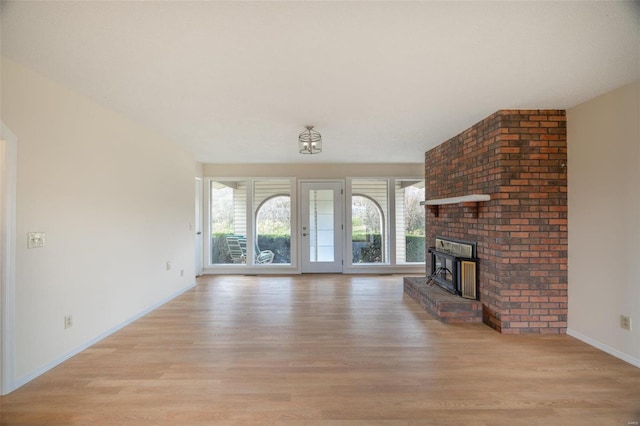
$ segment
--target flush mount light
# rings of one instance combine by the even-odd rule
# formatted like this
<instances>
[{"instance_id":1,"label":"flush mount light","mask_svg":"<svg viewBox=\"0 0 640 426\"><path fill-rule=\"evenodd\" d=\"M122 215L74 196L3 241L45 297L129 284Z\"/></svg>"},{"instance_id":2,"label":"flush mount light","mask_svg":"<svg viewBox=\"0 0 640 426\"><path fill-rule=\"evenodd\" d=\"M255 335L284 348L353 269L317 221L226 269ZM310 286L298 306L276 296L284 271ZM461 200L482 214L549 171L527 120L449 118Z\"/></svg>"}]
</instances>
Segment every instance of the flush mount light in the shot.
<instances>
[{"instance_id":1,"label":"flush mount light","mask_svg":"<svg viewBox=\"0 0 640 426\"><path fill-rule=\"evenodd\" d=\"M306 130L299 134L298 138L299 148L299 152L302 154L316 154L322 152L322 141L321 134L315 130L314 130L312 125L305 126Z\"/></svg>"}]
</instances>

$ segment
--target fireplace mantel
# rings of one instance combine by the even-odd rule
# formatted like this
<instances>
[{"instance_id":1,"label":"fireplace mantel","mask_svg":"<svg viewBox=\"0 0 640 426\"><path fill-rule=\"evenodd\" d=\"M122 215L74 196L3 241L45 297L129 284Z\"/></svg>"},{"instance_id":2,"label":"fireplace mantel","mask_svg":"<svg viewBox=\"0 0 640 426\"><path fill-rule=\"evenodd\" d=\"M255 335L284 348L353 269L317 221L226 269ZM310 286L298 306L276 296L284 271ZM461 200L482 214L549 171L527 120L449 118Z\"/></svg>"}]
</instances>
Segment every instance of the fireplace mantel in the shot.
<instances>
[{"instance_id":1,"label":"fireplace mantel","mask_svg":"<svg viewBox=\"0 0 640 426\"><path fill-rule=\"evenodd\" d=\"M489 201L491 198L489 194L472 194L463 196L428 200L419 203L428 207L437 218L438 215L439 205L458 204L462 204L465 209L471 210L477 212L477 203Z\"/></svg>"}]
</instances>

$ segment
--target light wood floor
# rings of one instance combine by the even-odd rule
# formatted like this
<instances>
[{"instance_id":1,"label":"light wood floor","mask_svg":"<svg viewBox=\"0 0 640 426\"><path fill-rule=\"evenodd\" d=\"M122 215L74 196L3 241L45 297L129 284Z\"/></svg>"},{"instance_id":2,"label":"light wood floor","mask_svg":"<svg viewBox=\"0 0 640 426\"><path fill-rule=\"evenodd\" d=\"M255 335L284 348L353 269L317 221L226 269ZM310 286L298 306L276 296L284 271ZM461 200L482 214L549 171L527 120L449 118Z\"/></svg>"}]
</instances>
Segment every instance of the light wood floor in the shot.
<instances>
[{"instance_id":1,"label":"light wood floor","mask_svg":"<svg viewBox=\"0 0 640 426\"><path fill-rule=\"evenodd\" d=\"M568 336L503 336L483 325L445 325L434 320L402 292L401 276L366 276L307 275L299 277L203 277L195 288L0 400L2 424L75 425L191 425L195 424L236 425L627 425L640 420L640 370Z\"/></svg>"}]
</instances>

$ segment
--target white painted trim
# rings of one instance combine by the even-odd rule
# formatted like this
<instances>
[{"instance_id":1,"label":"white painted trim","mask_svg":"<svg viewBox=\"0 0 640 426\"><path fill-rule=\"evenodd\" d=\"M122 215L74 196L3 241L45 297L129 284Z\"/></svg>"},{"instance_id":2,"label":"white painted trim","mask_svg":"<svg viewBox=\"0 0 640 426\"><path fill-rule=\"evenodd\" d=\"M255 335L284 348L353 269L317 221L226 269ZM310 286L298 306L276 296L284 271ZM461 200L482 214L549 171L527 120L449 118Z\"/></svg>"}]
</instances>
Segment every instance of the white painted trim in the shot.
<instances>
[{"instance_id":1,"label":"white painted trim","mask_svg":"<svg viewBox=\"0 0 640 426\"><path fill-rule=\"evenodd\" d=\"M194 239L196 256L195 263L195 277L202 275L204 257L203 240L204 236L203 227L203 214L204 210L203 203L203 181L201 177L195 177L195 214L193 230L194 230Z\"/></svg>"},{"instance_id":2,"label":"white painted trim","mask_svg":"<svg viewBox=\"0 0 640 426\"><path fill-rule=\"evenodd\" d=\"M277 264L273 266L268 265L250 266L252 265L246 266L244 264L238 265L231 265L225 266L217 265L214 267L203 268L203 275L294 275L302 273L298 267L287 265L285 267L281 264Z\"/></svg>"},{"instance_id":3,"label":"white painted trim","mask_svg":"<svg viewBox=\"0 0 640 426\"><path fill-rule=\"evenodd\" d=\"M640 368L640 359L633 357L607 345L593 339L574 330L567 328L567 335L568 335L577 339L596 348L637 367Z\"/></svg>"},{"instance_id":4,"label":"white painted trim","mask_svg":"<svg viewBox=\"0 0 640 426\"><path fill-rule=\"evenodd\" d=\"M386 237L388 245L387 251L389 262L393 265L397 265L397 255L396 251L397 245L397 238L396 225L397 221L396 196L395 188L396 178L387 178L387 199L388 211L386 220L387 224L386 229L387 233Z\"/></svg>"},{"instance_id":5,"label":"white painted trim","mask_svg":"<svg viewBox=\"0 0 640 426\"><path fill-rule=\"evenodd\" d=\"M2 254L1 265L2 275L0 279L0 347L2 362L0 366L0 395L4 395L16 389L15 380L15 266L16 204L17 170L17 138L0 120L0 136L5 142L4 163L1 168L3 174L1 182L3 186L0 191L2 199L0 203L2 210L0 214L2 218L1 241L2 246L0 250Z\"/></svg>"},{"instance_id":6,"label":"white painted trim","mask_svg":"<svg viewBox=\"0 0 640 426\"><path fill-rule=\"evenodd\" d=\"M345 265L344 273L356 275L359 274L412 274L410 275L418 274L425 275L425 264L407 265L397 265L375 264L353 264L348 266Z\"/></svg>"},{"instance_id":7,"label":"white painted trim","mask_svg":"<svg viewBox=\"0 0 640 426\"><path fill-rule=\"evenodd\" d=\"M130 324L177 297L195 287L196 282L176 292L141 312L118 325L100 334L94 338L84 343L62 356L44 366L29 374L16 380L16 389L24 385L76 355L93 345Z\"/></svg>"},{"instance_id":8,"label":"white painted trim","mask_svg":"<svg viewBox=\"0 0 640 426\"><path fill-rule=\"evenodd\" d=\"M456 197L437 199L431 199L421 203L421 205L438 205L453 204L467 202L484 202L490 200L490 195L486 194L473 194L471 195Z\"/></svg>"}]
</instances>

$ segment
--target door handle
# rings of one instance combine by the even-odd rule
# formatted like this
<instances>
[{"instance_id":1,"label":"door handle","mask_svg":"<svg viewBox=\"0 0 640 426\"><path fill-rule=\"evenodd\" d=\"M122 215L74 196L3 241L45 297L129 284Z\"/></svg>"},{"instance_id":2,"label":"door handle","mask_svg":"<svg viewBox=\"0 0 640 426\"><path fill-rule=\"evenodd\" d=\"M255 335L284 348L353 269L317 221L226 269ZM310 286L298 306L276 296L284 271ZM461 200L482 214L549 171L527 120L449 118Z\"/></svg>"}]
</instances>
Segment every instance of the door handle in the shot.
<instances>
[{"instance_id":1,"label":"door handle","mask_svg":"<svg viewBox=\"0 0 640 426\"><path fill-rule=\"evenodd\" d=\"M198 232L195 234L200 235L201 235L201 232Z\"/></svg>"},{"instance_id":2,"label":"door handle","mask_svg":"<svg viewBox=\"0 0 640 426\"><path fill-rule=\"evenodd\" d=\"M305 233L303 233L302 236L307 236L307 234Z\"/></svg>"}]
</instances>

